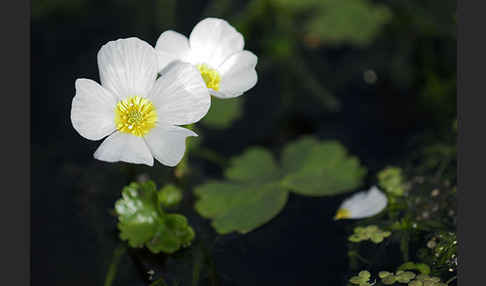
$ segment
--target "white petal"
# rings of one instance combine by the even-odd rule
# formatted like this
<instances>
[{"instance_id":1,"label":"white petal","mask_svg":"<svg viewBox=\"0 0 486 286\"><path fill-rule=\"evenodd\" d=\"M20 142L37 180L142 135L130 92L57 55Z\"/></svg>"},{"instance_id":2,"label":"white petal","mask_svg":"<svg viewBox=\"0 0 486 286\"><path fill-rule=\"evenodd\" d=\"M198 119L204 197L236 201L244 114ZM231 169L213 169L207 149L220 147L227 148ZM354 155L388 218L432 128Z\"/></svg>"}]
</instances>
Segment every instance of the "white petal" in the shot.
<instances>
[{"instance_id":1,"label":"white petal","mask_svg":"<svg viewBox=\"0 0 486 286\"><path fill-rule=\"evenodd\" d=\"M216 97L229 98L238 96L250 89L257 83L257 74L255 68L257 61L257 57L252 53L245 50L232 56L221 65L218 69L222 77L219 89L219 94L214 94Z\"/></svg>"},{"instance_id":2,"label":"white petal","mask_svg":"<svg viewBox=\"0 0 486 286\"><path fill-rule=\"evenodd\" d=\"M183 63L178 61L170 64L167 70L156 82L148 97L152 102L157 110L159 122L168 125L181 125L190 124L198 121L208 112L210 105L210 96L207 88L197 68L188 63Z\"/></svg>"},{"instance_id":3,"label":"white petal","mask_svg":"<svg viewBox=\"0 0 486 286\"><path fill-rule=\"evenodd\" d=\"M387 199L386 195L382 192L374 185L369 191L365 191L357 193L345 200L342 204L340 208L346 209L350 211L350 218L362 218L374 216L380 212L386 207L387 203Z\"/></svg>"},{"instance_id":4,"label":"white petal","mask_svg":"<svg viewBox=\"0 0 486 286\"><path fill-rule=\"evenodd\" d=\"M161 71L170 63L175 60L180 60L184 61L187 54L190 50L189 45L189 40L183 35L179 33L170 30L162 33L158 39L155 48L158 54L159 64L159 71Z\"/></svg>"},{"instance_id":5,"label":"white petal","mask_svg":"<svg viewBox=\"0 0 486 286\"><path fill-rule=\"evenodd\" d=\"M98 53L98 64L101 82L104 87L110 90L118 96L119 101L129 96L144 96L152 87L156 78L158 70L158 58L155 49L147 43L137 38L128 38L109 42L103 46Z\"/></svg>"},{"instance_id":6,"label":"white petal","mask_svg":"<svg viewBox=\"0 0 486 286\"><path fill-rule=\"evenodd\" d=\"M111 162L115 162L122 161L137 164L145 164L149 166L153 166L153 158L149 149L143 138L131 134L119 132L115 132L103 141L94 154L94 158L104 161Z\"/></svg>"},{"instance_id":7,"label":"white petal","mask_svg":"<svg viewBox=\"0 0 486 286\"><path fill-rule=\"evenodd\" d=\"M173 126L167 126L157 125L144 137L153 155L158 161L167 166L175 166L179 163L183 156L186 148L185 145L185 139L189 136L197 136L197 134L190 130L181 127Z\"/></svg>"},{"instance_id":8,"label":"white petal","mask_svg":"<svg viewBox=\"0 0 486 286\"><path fill-rule=\"evenodd\" d=\"M116 103L115 97L108 91L94 81L87 79L77 79L75 83L76 93L72 101L71 116L71 121L76 131L84 137L90 140L99 140L116 130L114 119L114 110Z\"/></svg>"},{"instance_id":9,"label":"white petal","mask_svg":"<svg viewBox=\"0 0 486 286\"><path fill-rule=\"evenodd\" d=\"M243 36L237 30L224 20L215 18L206 18L197 24L192 31L189 38L192 55L191 63L195 64L202 63L208 64L213 68L217 67L222 63L230 56L235 53L243 50L244 44Z\"/></svg>"}]
</instances>

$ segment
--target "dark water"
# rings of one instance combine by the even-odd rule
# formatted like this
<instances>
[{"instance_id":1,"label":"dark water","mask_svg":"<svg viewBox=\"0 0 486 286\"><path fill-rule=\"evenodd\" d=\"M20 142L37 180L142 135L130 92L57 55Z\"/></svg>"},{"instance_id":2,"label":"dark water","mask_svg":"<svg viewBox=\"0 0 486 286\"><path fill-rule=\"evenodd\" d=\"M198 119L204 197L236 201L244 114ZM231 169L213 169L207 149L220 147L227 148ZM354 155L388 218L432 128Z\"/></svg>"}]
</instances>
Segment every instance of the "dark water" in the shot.
<instances>
[{"instance_id":1,"label":"dark water","mask_svg":"<svg viewBox=\"0 0 486 286\"><path fill-rule=\"evenodd\" d=\"M69 118L75 78L87 78L98 80L96 53L102 44L118 38L136 36L154 44L160 32L169 27L188 34L194 23L201 19L200 11L206 2L178 6L175 26L158 24L151 11L150 5L135 9L133 1L91 1L77 9L52 13L32 21L32 123L32 285L102 285L114 250L120 243L117 237L116 220L110 213L115 200L119 198L121 188L127 183L125 164L111 164L93 160L92 154L100 142L91 142L78 135L72 127ZM372 86L366 85L362 78L363 65L335 93L343 108L337 113L324 112L303 96L302 103L284 115L277 112L281 94L275 87L279 77L271 72L259 76L259 82L245 97L245 111L243 116L232 128L222 131L205 130L205 145L227 156L239 154L249 145L263 145L275 151L280 150L284 143L303 134L312 134L322 139L338 139L370 170L367 184L371 184L376 171L403 158L410 147L404 138L409 138L422 129L421 115L414 108L414 95L403 89L392 87L384 81ZM345 223L336 223L331 219L343 196L327 198L308 198L291 194L283 211L271 222L246 235L231 234L217 238L207 222L193 213L190 201L185 202L190 223L195 227L198 237L193 250L208 248L220 285L343 285L348 272ZM154 257L142 251L132 251L122 257L114 285L146 285L144 271L159 264L161 271L174 270L163 275L183 281L191 281L186 275L192 271L192 257L188 265L178 263L177 257L193 256L188 249L174 258ZM367 57L367 53L342 48L318 56L328 58L331 66L337 69L352 59ZM137 167L138 173L148 173L161 184L164 176L168 174L168 168L159 165L155 168ZM200 161L196 162L209 178L220 177L220 169ZM386 58L376 63L377 67L386 65ZM326 77L323 71L323 82L333 82ZM386 49L386 42L380 47Z\"/></svg>"}]
</instances>

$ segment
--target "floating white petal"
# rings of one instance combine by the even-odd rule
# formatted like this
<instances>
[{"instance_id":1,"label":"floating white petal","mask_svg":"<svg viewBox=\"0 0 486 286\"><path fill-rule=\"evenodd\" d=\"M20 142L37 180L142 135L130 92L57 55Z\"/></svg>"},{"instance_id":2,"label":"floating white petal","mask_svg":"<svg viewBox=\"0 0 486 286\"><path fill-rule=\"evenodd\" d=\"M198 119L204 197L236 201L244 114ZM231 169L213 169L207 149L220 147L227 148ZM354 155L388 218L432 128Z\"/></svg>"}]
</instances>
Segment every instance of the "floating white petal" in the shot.
<instances>
[{"instance_id":1,"label":"floating white petal","mask_svg":"<svg viewBox=\"0 0 486 286\"><path fill-rule=\"evenodd\" d=\"M197 136L197 134L190 130L185 128L174 126L161 126L157 126L149 133L144 137L154 157L163 164L169 166L174 166L178 164L184 155L185 149L185 139L189 136Z\"/></svg>"},{"instance_id":2,"label":"floating white petal","mask_svg":"<svg viewBox=\"0 0 486 286\"><path fill-rule=\"evenodd\" d=\"M103 46L98 53L98 65L100 73L100 78L102 86L110 90L117 95L120 101L130 96L145 96L151 89L156 79L158 70L158 57L153 47L147 43L137 38L128 38L109 42Z\"/></svg>"},{"instance_id":3,"label":"floating white petal","mask_svg":"<svg viewBox=\"0 0 486 286\"><path fill-rule=\"evenodd\" d=\"M115 132L103 141L94 154L94 157L99 160L110 162L116 162L121 161L129 163L141 164L145 164L149 166L153 166L153 157L147 145L142 137L135 136L129 133Z\"/></svg>"},{"instance_id":4,"label":"floating white petal","mask_svg":"<svg viewBox=\"0 0 486 286\"><path fill-rule=\"evenodd\" d=\"M170 67L168 72L158 79L154 87L149 94L148 98L154 105L157 110L160 124L183 125L190 124L198 121L208 112L210 105L210 96L198 70L190 64L179 62L173 62Z\"/></svg>"},{"instance_id":5,"label":"floating white petal","mask_svg":"<svg viewBox=\"0 0 486 286\"><path fill-rule=\"evenodd\" d=\"M345 199L339 208L336 215L335 219L344 219L348 218L355 219L370 217L375 215L381 212L387 205L388 201L386 195L382 192L375 186L372 186L369 191L365 191L359 192L355 194L349 198Z\"/></svg>"},{"instance_id":6,"label":"floating white petal","mask_svg":"<svg viewBox=\"0 0 486 286\"><path fill-rule=\"evenodd\" d=\"M77 79L75 83L76 94L72 101L71 118L74 129L84 137L90 140L99 140L110 134L116 130L113 118L114 118L114 105L117 103L115 97L108 91L92 80L86 79Z\"/></svg>"}]
</instances>

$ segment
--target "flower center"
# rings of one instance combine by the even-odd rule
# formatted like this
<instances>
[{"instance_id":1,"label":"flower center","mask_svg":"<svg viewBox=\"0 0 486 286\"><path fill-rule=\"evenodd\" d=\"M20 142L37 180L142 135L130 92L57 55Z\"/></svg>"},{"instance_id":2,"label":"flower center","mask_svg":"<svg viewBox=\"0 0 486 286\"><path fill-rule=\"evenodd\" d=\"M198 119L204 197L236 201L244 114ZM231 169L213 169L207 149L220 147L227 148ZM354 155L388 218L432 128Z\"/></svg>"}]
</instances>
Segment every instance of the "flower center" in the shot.
<instances>
[{"instance_id":1,"label":"flower center","mask_svg":"<svg viewBox=\"0 0 486 286\"><path fill-rule=\"evenodd\" d=\"M115 123L117 128L120 132L129 133L140 137L146 134L154 127L158 117L154 106L150 100L137 96L133 96L118 102L115 109Z\"/></svg>"},{"instance_id":2,"label":"flower center","mask_svg":"<svg viewBox=\"0 0 486 286\"><path fill-rule=\"evenodd\" d=\"M202 77L206 84L208 88L210 88L217 91L219 90L219 85L221 80L221 76L219 74L216 70L209 67L208 65L204 64L198 64L196 66L200 72Z\"/></svg>"},{"instance_id":3,"label":"flower center","mask_svg":"<svg viewBox=\"0 0 486 286\"><path fill-rule=\"evenodd\" d=\"M351 215L349 210L344 208L340 208L337 212L334 218L336 220L350 218L350 214Z\"/></svg>"}]
</instances>

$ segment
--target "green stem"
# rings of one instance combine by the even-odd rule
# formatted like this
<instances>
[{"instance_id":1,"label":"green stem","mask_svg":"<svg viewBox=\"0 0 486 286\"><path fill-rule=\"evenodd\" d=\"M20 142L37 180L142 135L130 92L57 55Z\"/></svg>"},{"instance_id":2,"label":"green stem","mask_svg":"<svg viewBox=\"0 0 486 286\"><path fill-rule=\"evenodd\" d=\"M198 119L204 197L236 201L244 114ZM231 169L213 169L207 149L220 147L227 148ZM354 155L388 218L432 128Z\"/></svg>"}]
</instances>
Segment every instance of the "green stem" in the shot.
<instances>
[{"instance_id":1,"label":"green stem","mask_svg":"<svg viewBox=\"0 0 486 286\"><path fill-rule=\"evenodd\" d=\"M122 256L125 253L126 249L124 244L120 244L114 251L111 263L108 269L108 271L105 280L104 286L111 286L116 276L117 268Z\"/></svg>"},{"instance_id":2,"label":"green stem","mask_svg":"<svg viewBox=\"0 0 486 286\"><path fill-rule=\"evenodd\" d=\"M199 282L200 276L203 260L204 257L199 248L195 248L194 251L194 260L193 275L192 286L197 286Z\"/></svg>"},{"instance_id":3,"label":"green stem","mask_svg":"<svg viewBox=\"0 0 486 286\"><path fill-rule=\"evenodd\" d=\"M408 232L404 232L404 233L401 237L400 247L403 257L404 261L409 261L409 236Z\"/></svg>"},{"instance_id":4,"label":"green stem","mask_svg":"<svg viewBox=\"0 0 486 286\"><path fill-rule=\"evenodd\" d=\"M370 261L366 259L359 255L359 253L357 251L353 251L351 255L354 256L363 262L369 265L371 265Z\"/></svg>"},{"instance_id":5,"label":"green stem","mask_svg":"<svg viewBox=\"0 0 486 286\"><path fill-rule=\"evenodd\" d=\"M445 283L448 284L452 282L457 279L457 276L455 276L451 278Z\"/></svg>"}]
</instances>

